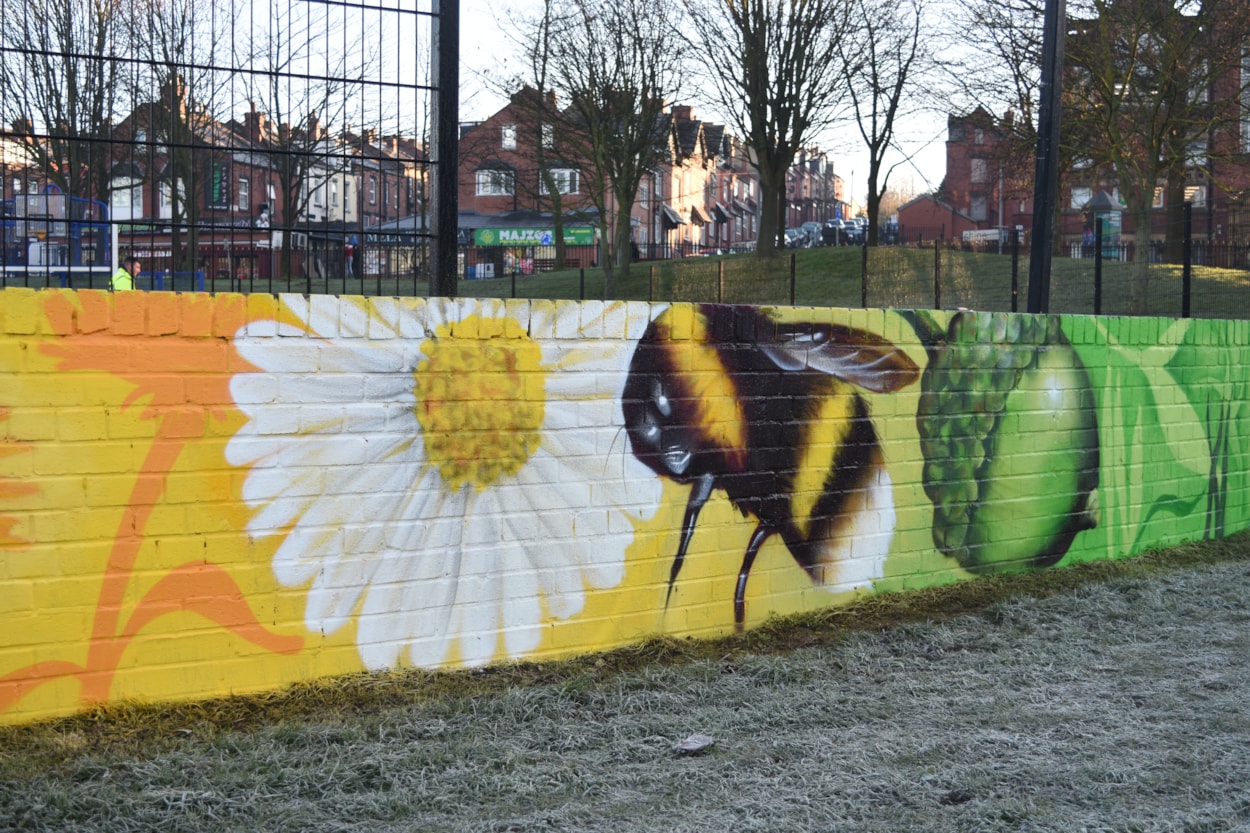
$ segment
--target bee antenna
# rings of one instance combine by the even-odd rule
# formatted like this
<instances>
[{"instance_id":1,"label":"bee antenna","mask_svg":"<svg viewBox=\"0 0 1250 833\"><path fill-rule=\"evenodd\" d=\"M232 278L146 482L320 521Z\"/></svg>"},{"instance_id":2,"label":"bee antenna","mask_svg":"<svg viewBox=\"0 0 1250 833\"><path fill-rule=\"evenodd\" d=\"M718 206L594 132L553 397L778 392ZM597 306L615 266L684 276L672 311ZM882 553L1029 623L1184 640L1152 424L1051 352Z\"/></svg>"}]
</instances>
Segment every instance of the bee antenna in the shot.
<instances>
[{"instance_id":1,"label":"bee antenna","mask_svg":"<svg viewBox=\"0 0 1250 833\"><path fill-rule=\"evenodd\" d=\"M606 473L608 468L609 462L614 456L613 452L618 441L621 435L626 429L622 424L618 429L609 448L608 452L605 456L604 465L604 472ZM626 449L621 456L622 466L621 470L622 480L624 477L625 453L628 453Z\"/></svg>"}]
</instances>

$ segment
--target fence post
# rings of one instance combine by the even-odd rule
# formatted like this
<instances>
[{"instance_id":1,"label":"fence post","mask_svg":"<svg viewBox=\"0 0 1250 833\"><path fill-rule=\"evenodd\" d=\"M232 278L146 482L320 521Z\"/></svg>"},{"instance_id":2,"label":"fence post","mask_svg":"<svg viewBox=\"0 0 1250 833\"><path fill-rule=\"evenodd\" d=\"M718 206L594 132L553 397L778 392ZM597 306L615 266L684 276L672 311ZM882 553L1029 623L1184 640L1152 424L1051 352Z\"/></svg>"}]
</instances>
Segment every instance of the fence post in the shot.
<instances>
[{"instance_id":1,"label":"fence post","mask_svg":"<svg viewBox=\"0 0 1250 833\"><path fill-rule=\"evenodd\" d=\"M792 252L790 256L789 272L790 284L790 305L795 307L796 303L796 255Z\"/></svg>"},{"instance_id":2,"label":"fence post","mask_svg":"<svg viewBox=\"0 0 1250 833\"><path fill-rule=\"evenodd\" d=\"M718 260L718 284L717 303L723 303L724 291L724 260Z\"/></svg>"},{"instance_id":3,"label":"fence post","mask_svg":"<svg viewBox=\"0 0 1250 833\"><path fill-rule=\"evenodd\" d=\"M514 267L511 274L511 297L515 299L517 297L516 292L516 285L517 271Z\"/></svg>"},{"instance_id":4,"label":"fence post","mask_svg":"<svg viewBox=\"0 0 1250 833\"><path fill-rule=\"evenodd\" d=\"M1095 227L1095 260L1094 283L1094 315L1101 315L1102 289L1102 267L1103 259L1102 254L1104 230L1104 218L1097 217Z\"/></svg>"},{"instance_id":5,"label":"fence post","mask_svg":"<svg viewBox=\"0 0 1250 833\"><path fill-rule=\"evenodd\" d=\"M934 239L934 309L941 309L941 276L940 253L941 252L940 239Z\"/></svg>"},{"instance_id":6,"label":"fence post","mask_svg":"<svg viewBox=\"0 0 1250 833\"><path fill-rule=\"evenodd\" d=\"M655 265L651 264L649 267L649 302L654 302L655 288Z\"/></svg>"},{"instance_id":7,"label":"fence post","mask_svg":"<svg viewBox=\"0 0 1250 833\"><path fill-rule=\"evenodd\" d=\"M579 267L579 300L585 300L585 267Z\"/></svg>"},{"instance_id":8,"label":"fence post","mask_svg":"<svg viewBox=\"0 0 1250 833\"><path fill-rule=\"evenodd\" d=\"M868 247L866 243L861 248L861 308L867 308L868 280Z\"/></svg>"},{"instance_id":9,"label":"fence post","mask_svg":"<svg viewBox=\"0 0 1250 833\"><path fill-rule=\"evenodd\" d=\"M1018 311L1018 276L1019 272L1018 268L1020 241L1020 230L1013 227L1012 234L1011 288L1011 311L1014 313Z\"/></svg>"},{"instance_id":10,"label":"fence post","mask_svg":"<svg viewBox=\"0 0 1250 833\"><path fill-rule=\"evenodd\" d=\"M1189 318L1191 313L1192 254L1192 202L1187 200L1184 204L1183 246L1182 293L1182 318Z\"/></svg>"}]
</instances>

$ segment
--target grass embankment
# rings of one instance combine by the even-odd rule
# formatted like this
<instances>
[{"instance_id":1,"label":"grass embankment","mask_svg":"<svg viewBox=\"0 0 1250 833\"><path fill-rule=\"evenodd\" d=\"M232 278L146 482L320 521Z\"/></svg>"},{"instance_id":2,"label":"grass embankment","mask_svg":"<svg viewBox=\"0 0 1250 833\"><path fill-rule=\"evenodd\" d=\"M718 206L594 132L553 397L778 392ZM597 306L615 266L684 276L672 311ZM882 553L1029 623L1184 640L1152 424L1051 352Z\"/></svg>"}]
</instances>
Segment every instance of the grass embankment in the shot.
<instances>
[{"instance_id":1,"label":"grass embankment","mask_svg":"<svg viewBox=\"0 0 1250 833\"><path fill-rule=\"evenodd\" d=\"M1013 264L1012 256L943 249L936 254L932 248L883 247L867 250L867 287L864 291L864 249L845 247L794 251L792 280L791 252L765 259L742 255L634 263L627 278L617 280L617 299L789 305L792 301L801 306L857 308L866 300L869 307L912 308L956 307L1000 311L1027 309L1029 258L1023 255ZM486 280L462 281L457 289L465 297L603 299L604 275L597 267ZM1250 307L1250 272L1197 266L1192 271L1191 316L1221 318L1245 317ZM1093 313L1095 309L1095 272L1094 261L1059 257L1052 261L1050 311L1061 313ZM1182 270L1179 265L1150 264L1148 314L1174 317L1182 314ZM1101 314L1127 315L1134 265L1108 261L1102 265Z\"/></svg>"},{"instance_id":2,"label":"grass embankment","mask_svg":"<svg viewBox=\"0 0 1250 833\"><path fill-rule=\"evenodd\" d=\"M855 308L864 305L891 308L966 308L999 311L1027 309L1029 260L1024 253L1013 263L1012 256L941 249L901 247L871 248L844 247L800 250L762 259L749 254L634 262L628 276L618 278L614 297L623 300L678 301ZM604 299L604 275L597 267L459 282L458 293L464 297L559 299ZM383 296L427 296L429 288L423 279L372 277L360 279L261 279L243 282L208 279L203 288L212 292L253 292ZM1211 318L1243 318L1250 307L1250 271L1193 266L1190 315ZM1052 260L1050 311L1062 313L1093 313L1095 309L1095 261L1058 257ZM1173 317L1182 315L1182 270L1179 265L1153 264L1149 266L1148 314ZM1101 314L1126 316L1134 265L1106 260L1102 270ZM195 288L184 275L171 288L182 292Z\"/></svg>"}]
</instances>

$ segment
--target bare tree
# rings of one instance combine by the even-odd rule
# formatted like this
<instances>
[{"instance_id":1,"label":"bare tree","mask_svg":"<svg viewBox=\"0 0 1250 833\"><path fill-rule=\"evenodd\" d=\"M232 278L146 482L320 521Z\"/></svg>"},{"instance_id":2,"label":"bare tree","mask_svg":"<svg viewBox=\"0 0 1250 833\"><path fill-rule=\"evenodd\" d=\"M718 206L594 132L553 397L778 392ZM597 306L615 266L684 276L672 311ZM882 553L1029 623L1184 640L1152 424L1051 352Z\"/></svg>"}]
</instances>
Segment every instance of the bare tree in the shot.
<instances>
[{"instance_id":1,"label":"bare tree","mask_svg":"<svg viewBox=\"0 0 1250 833\"><path fill-rule=\"evenodd\" d=\"M685 0L692 33L709 79L715 108L745 139L752 152L748 155L760 174L761 210L757 253L767 255L784 245L787 172L806 141L834 123L845 99L846 85L839 46L848 29L848 5L838 0Z\"/></svg>"},{"instance_id":2,"label":"bare tree","mask_svg":"<svg viewBox=\"0 0 1250 833\"><path fill-rule=\"evenodd\" d=\"M1250 10L1238 0L1217 0L1200 3L1187 0L1150 0L1128 3L1095 0L1075 11L1080 17L1070 23L1067 47L1070 69L1065 116L1085 140L1083 149L1091 177L1100 174L1116 184L1134 222L1134 276L1130 292L1130 314L1145 314L1149 296L1151 217L1157 187L1166 186L1178 197L1188 172L1208 167L1211 137L1240 126L1246 81L1242 69L1244 44L1250 37Z\"/></svg>"},{"instance_id":3,"label":"bare tree","mask_svg":"<svg viewBox=\"0 0 1250 833\"><path fill-rule=\"evenodd\" d=\"M265 115L274 128L257 142L252 153L267 160L274 176L282 207L279 270L285 276L293 275L293 232L325 185L351 168L354 150L332 135L334 126L344 126L355 88L350 79L363 78L377 57L360 45L365 33L346 34L340 8L319 4L269 4L267 20L254 20L252 34L244 49L252 69L246 76L245 91L253 109ZM375 134L385 115L377 112L375 124L362 126L361 137ZM301 32L303 37L291 37L291 32ZM362 146L371 143L362 137Z\"/></svg>"},{"instance_id":4,"label":"bare tree","mask_svg":"<svg viewBox=\"0 0 1250 833\"><path fill-rule=\"evenodd\" d=\"M198 265L201 212L206 205L205 190L211 179L215 146L222 142L215 128L230 88L230 72L216 67L230 65L230 23L233 19L232 0L136 0L128 6L130 38L137 55L142 56L129 80L135 101L157 89L158 96L139 105L132 115L135 129L143 131L143 142L135 144L131 152L145 158L142 166L149 182L157 182L171 231L171 252L174 269L194 270Z\"/></svg>"},{"instance_id":5,"label":"bare tree","mask_svg":"<svg viewBox=\"0 0 1250 833\"><path fill-rule=\"evenodd\" d=\"M956 85L962 98L970 103L969 111L978 105L991 114L1011 113L1013 118L1002 126L1011 130L1010 141L999 146L1030 161L1036 149L1036 128L1041 66L1043 0L972 0L954 7L942 35L950 42L972 41L977 45L946 56L941 66L948 70L948 76Z\"/></svg>"},{"instance_id":6,"label":"bare tree","mask_svg":"<svg viewBox=\"0 0 1250 833\"><path fill-rule=\"evenodd\" d=\"M124 4L117 0L0 0L0 109L0 120L11 129L8 138L19 146L28 163L67 194L108 201L110 131L119 98L118 69L121 64L119 38Z\"/></svg>"},{"instance_id":7,"label":"bare tree","mask_svg":"<svg viewBox=\"0 0 1250 833\"><path fill-rule=\"evenodd\" d=\"M605 296L614 297L616 280L628 276L631 253L631 214L642 179L659 165L668 133L666 105L677 93L683 49L676 32L673 6L661 0L557 0L546 32L547 42L537 48L548 49L551 87L561 102L568 102L555 128L561 136L567 157L579 162L588 196L596 210L600 241L600 262L605 274Z\"/></svg>"},{"instance_id":8,"label":"bare tree","mask_svg":"<svg viewBox=\"0 0 1250 833\"><path fill-rule=\"evenodd\" d=\"M990 151L1001 175L1000 191L1025 195L1034 189L1042 54L1042 26L1044 3L1040 0L972 0L954 7L945 32L948 42L971 41L976 48L964 48L941 63L971 112L979 107L992 117L992 127L997 137ZM1061 117L1062 143L1057 150L1059 178L1064 179L1088 142L1082 137L1083 124L1066 112ZM1052 221L1057 224L1061 206L1056 200ZM1056 237L1055 246L1063 242Z\"/></svg>"},{"instance_id":9,"label":"bare tree","mask_svg":"<svg viewBox=\"0 0 1250 833\"><path fill-rule=\"evenodd\" d=\"M566 248L564 229L566 214L579 215L583 221L593 221L593 215L577 211L587 203L570 193L569 172L576 172L578 189L587 175L580 158L579 140L563 125L567 115L560 112L552 74L554 33L568 23L557 16L566 10L557 9L557 0L543 0L541 13L519 23L512 40L525 65L521 71L505 78L501 92L509 93L512 110L517 118L518 141L523 141L531 153L532 169L516 171L514 186L519 197L538 209L547 208L552 215L554 260L554 269L565 268ZM483 156L476 152L471 134L462 148L463 155L471 158Z\"/></svg>"},{"instance_id":10,"label":"bare tree","mask_svg":"<svg viewBox=\"0 0 1250 833\"><path fill-rule=\"evenodd\" d=\"M851 5L851 24L847 36L837 43L856 124L869 152L868 189L868 245L875 246L878 242L880 203L892 169L883 167L886 153L893 147L898 120L919 103L921 98L913 88L917 77L929 72L934 64L925 37L925 0L856 0Z\"/></svg>"}]
</instances>

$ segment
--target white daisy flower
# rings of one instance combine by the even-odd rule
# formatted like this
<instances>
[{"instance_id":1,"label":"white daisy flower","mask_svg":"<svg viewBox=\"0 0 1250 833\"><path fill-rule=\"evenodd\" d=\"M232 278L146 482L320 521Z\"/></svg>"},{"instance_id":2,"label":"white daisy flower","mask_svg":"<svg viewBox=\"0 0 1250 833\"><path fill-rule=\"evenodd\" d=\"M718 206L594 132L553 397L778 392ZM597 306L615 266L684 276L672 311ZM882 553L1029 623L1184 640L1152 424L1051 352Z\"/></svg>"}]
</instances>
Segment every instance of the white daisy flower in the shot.
<instances>
[{"instance_id":1,"label":"white daisy flower","mask_svg":"<svg viewBox=\"0 0 1250 833\"><path fill-rule=\"evenodd\" d=\"M250 467L242 497L257 510L248 527L257 536L285 535L273 559L274 574L283 586L307 586L306 627L330 634L355 619L359 653L366 667L478 665L500 655L518 658L538 648L545 622L581 612L587 588L608 588L621 582L634 519L649 517L659 502L661 483L631 455L621 425L619 399L634 344L650 320L647 304L474 301L283 296L285 321L249 323L234 340L242 356L262 372L235 375L230 393L248 420L226 447L230 464Z\"/></svg>"}]
</instances>

